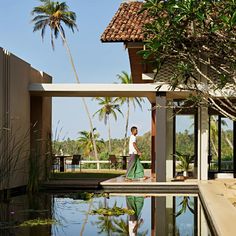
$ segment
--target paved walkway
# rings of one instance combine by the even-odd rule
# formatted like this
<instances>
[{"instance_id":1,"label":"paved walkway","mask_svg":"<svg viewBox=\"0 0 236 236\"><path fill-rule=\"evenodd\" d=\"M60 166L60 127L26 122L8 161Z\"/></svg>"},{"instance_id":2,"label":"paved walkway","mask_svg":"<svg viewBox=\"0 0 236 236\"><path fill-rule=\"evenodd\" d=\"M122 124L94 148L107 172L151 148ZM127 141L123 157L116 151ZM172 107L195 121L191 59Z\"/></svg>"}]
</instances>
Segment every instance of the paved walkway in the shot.
<instances>
[{"instance_id":1,"label":"paved walkway","mask_svg":"<svg viewBox=\"0 0 236 236\"><path fill-rule=\"evenodd\" d=\"M119 177L107 180L100 183L105 190L120 193L124 192L133 193L137 193L141 191L146 194L149 191L154 191L164 193L173 193L171 192L182 193L195 192L196 188L202 203L206 212L208 218L211 224L216 235L229 236L236 236L236 222L235 224L236 216L236 179L224 179L204 181L191 180L176 182L168 182L162 183L158 182L157 183L155 179L149 178L147 180L137 181L126 181L124 176Z\"/></svg>"},{"instance_id":2,"label":"paved walkway","mask_svg":"<svg viewBox=\"0 0 236 236\"><path fill-rule=\"evenodd\" d=\"M236 236L236 222L235 224L236 216L236 179L220 179L222 180L201 181L199 184L199 194L209 219L211 219L217 234L224 236Z\"/></svg>"}]
</instances>

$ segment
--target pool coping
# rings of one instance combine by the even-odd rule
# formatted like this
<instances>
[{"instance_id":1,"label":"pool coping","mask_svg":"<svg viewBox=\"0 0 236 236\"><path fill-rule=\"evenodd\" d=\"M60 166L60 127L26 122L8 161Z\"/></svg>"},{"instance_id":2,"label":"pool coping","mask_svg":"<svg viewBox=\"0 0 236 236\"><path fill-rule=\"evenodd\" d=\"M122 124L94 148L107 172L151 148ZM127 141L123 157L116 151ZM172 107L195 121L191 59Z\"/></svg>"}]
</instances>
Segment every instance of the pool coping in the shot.
<instances>
[{"instance_id":1,"label":"pool coping","mask_svg":"<svg viewBox=\"0 0 236 236\"><path fill-rule=\"evenodd\" d=\"M99 190L113 194L115 193L120 194L130 193L137 194L141 193L154 195L161 194L198 194L198 195L203 207L209 227L214 235L219 235L230 236L236 235L236 224L234 224L234 219L236 219L236 209L229 199L229 190L226 190L226 184L229 183L236 185L236 179L228 179L214 180L198 181L170 182L159 182L151 181L147 182L143 181L129 182L126 183L113 179L113 180L98 181L97 186L93 185L93 190ZM69 181L67 186L65 186L65 182L58 185L58 183L52 186L47 186L48 189L59 190L67 190L71 189L76 190L89 190L89 184L85 181L83 184L79 181ZM235 205L236 203L236 186L231 196L234 200L235 197Z\"/></svg>"},{"instance_id":2,"label":"pool coping","mask_svg":"<svg viewBox=\"0 0 236 236\"><path fill-rule=\"evenodd\" d=\"M211 180L190 182L152 182L146 183L141 181L139 182L128 182L124 184L123 182L115 182L115 180L108 180L100 183L102 188L105 192L116 193L120 194L123 193L133 193L137 194L141 192L144 194L177 194L188 194L186 193L194 194L198 194L200 200L203 206L203 207L209 227L213 235L236 236L236 225L233 220L236 219L236 209L230 201L225 192L225 184L230 181L234 181L234 180L224 179L220 180ZM236 203L236 191L235 194L235 201ZM236 178L235 180L235 185L236 185Z\"/></svg>"},{"instance_id":3,"label":"pool coping","mask_svg":"<svg viewBox=\"0 0 236 236\"><path fill-rule=\"evenodd\" d=\"M221 180L222 184L219 183L221 182L216 180L212 181L201 181L198 186L199 188L199 196L206 214L207 216L207 220L209 220L209 224L212 228L215 235L232 236L236 235L236 225L234 221L236 218L236 209L233 205L229 200L225 191L224 187L224 183L228 181L226 178L225 180Z\"/></svg>"}]
</instances>

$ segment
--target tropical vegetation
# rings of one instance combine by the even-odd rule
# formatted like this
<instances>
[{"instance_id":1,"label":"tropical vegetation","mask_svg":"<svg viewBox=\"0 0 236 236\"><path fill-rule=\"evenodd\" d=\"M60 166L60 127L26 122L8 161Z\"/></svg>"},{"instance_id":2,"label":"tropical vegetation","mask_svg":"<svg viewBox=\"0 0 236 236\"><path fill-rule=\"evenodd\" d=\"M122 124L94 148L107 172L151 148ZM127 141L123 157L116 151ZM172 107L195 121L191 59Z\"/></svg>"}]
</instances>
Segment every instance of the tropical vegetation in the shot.
<instances>
[{"instance_id":1,"label":"tropical vegetation","mask_svg":"<svg viewBox=\"0 0 236 236\"><path fill-rule=\"evenodd\" d=\"M102 97L98 97L94 99L97 101L98 101L98 105L102 107L97 111L93 114L95 115L93 116L98 115L100 121L103 120L105 124L108 128L108 150L110 154L112 153L111 138L111 131L110 120L110 116L112 116L116 122L117 120L117 116L116 112L119 112L122 116L123 114L121 110L120 111L120 106L117 101L117 99L111 97L107 97L101 98Z\"/></svg>"},{"instance_id":2,"label":"tropical vegetation","mask_svg":"<svg viewBox=\"0 0 236 236\"><path fill-rule=\"evenodd\" d=\"M90 132L85 131L81 131L79 132L78 143L77 149L79 153L80 152L83 156L87 156L94 155L93 143L92 138L92 133ZM104 141L101 139L99 139L99 134L100 133L96 132L96 128L95 127L93 131L94 133L94 137L97 144L97 150L100 151L102 146L104 145Z\"/></svg>"},{"instance_id":3,"label":"tropical vegetation","mask_svg":"<svg viewBox=\"0 0 236 236\"><path fill-rule=\"evenodd\" d=\"M65 2L61 2L48 0L39 0L43 4L32 9L32 15L36 15L32 20L34 26L33 31L41 31L41 35L42 39L44 39L46 28L50 29L51 40L52 48L55 48L54 44L54 40L60 36L66 49L74 74L77 83L81 83L80 82L78 75L72 55L71 51L66 38L65 31L63 25L67 26L74 34L75 28L77 31L76 16L75 12L69 10L68 6ZM92 119L85 98L82 98L82 100L88 119L92 136L93 145L95 158L98 160L97 148L94 135L94 129Z\"/></svg>"},{"instance_id":4,"label":"tropical vegetation","mask_svg":"<svg viewBox=\"0 0 236 236\"><path fill-rule=\"evenodd\" d=\"M80 146L79 151L83 159L88 160L95 160L94 154L92 150L91 137L90 139L88 135L82 136L76 140L73 140L69 138L65 140L55 140L53 144L55 150L59 150L59 146L65 154L73 155L77 151ZM194 134L187 129L180 132L180 131L176 133L176 152L185 155L194 156ZM227 126L227 122L223 121L222 126L225 128L222 130L221 147L221 153L222 161L232 160L233 153L232 148L233 133L231 128ZM151 136L150 131L146 133L137 137L139 147L142 151L142 160L151 160ZM218 154L218 139L217 124L215 119L211 121L210 140L215 146L211 145L212 157L212 162L217 162ZM99 139L99 135L97 131L97 140L99 152L99 160L108 160L108 151L107 153L108 140L103 140ZM116 138L111 140L112 144L112 151L114 155L119 156L123 155L123 151L124 139L122 138L120 139ZM81 131L80 134L88 134L88 131ZM144 165L146 168L150 168L150 165L146 164ZM94 165L91 164L90 166L92 169ZM107 165L103 164L103 168ZM55 154L60 154L59 151ZM126 153L128 150L126 148ZM83 140L83 142L80 141Z\"/></svg>"},{"instance_id":5,"label":"tropical vegetation","mask_svg":"<svg viewBox=\"0 0 236 236\"><path fill-rule=\"evenodd\" d=\"M144 11L149 15L152 20L144 26L145 40L145 45L144 50L140 51L145 61L152 65L155 76L155 81L158 81L158 73L167 66L171 65L170 75L165 77L164 85L169 85L171 89L185 89L193 91L188 98L193 107L206 106L218 111L225 116L235 120L236 108L235 101L229 99L229 95L233 92L235 92L236 84L235 70L236 66L236 1L232 0L219 1L217 0L170 0L166 1L160 0L145 0L143 6L142 12ZM214 98L216 92L224 99Z\"/></svg>"},{"instance_id":6,"label":"tropical vegetation","mask_svg":"<svg viewBox=\"0 0 236 236\"><path fill-rule=\"evenodd\" d=\"M142 102L144 102L144 99L139 97L121 97L116 99L119 101L121 105L127 105L126 119L125 126L124 144L123 155L127 155L127 151L126 153L127 147L127 140L129 124L130 112L130 106L132 105L135 111L137 105L142 111ZM120 83L123 84L132 84L133 82L131 75L124 71L122 71L121 74L118 74L117 77Z\"/></svg>"}]
</instances>

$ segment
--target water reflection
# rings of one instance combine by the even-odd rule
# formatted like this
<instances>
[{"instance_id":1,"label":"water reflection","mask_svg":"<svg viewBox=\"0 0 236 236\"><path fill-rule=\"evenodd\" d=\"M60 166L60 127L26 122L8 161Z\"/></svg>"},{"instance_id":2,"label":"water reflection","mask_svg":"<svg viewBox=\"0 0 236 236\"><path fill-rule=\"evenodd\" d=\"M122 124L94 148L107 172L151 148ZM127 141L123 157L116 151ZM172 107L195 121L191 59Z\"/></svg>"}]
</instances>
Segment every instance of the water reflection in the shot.
<instances>
[{"instance_id":1,"label":"water reflection","mask_svg":"<svg viewBox=\"0 0 236 236\"><path fill-rule=\"evenodd\" d=\"M126 198L127 206L128 208L133 210L134 212L134 214L129 216L129 235L131 236L135 236L138 234L138 230L139 226L143 223L143 219L141 217L141 213L144 203L144 197L140 196L127 196ZM142 235L146 235L148 233L146 232L144 233L140 234Z\"/></svg>"},{"instance_id":2,"label":"water reflection","mask_svg":"<svg viewBox=\"0 0 236 236\"><path fill-rule=\"evenodd\" d=\"M45 193L32 196L27 195L15 197L6 202L0 202L0 235L5 236L26 235L33 236L44 235L42 236L53 235L57 236L66 235L70 236L77 235L91 236L96 235L117 235L121 236L130 235L136 236L141 235L161 236L170 235L203 235L211 235L209 231L202 207L198 198L196 195L188 196L179 196L163 195L155 196L127 195L120 196L114 195L78 194L64 194L62 195ZM42 225L23 227L19 227L21 223L31 220L40 220L52 219L56 221L48 224ZM105 213L102 211L98 214L90 214L95 209L108 209ZM127 210L134 213L128 215ZM121 213L123 209L125 214Z\"/></svg>"},{"instance_id":3,"label":"water reflection","mask_svg":"<svg viewBox=\"0 0 236 236\"><path fill-rule=\"evenodd\" d=\"M51 226L47 225L31 227L19 227L20 224L29 220L29 219L33 220L40 219L52 219L51 208L51 195L47 194L41 195L24 195L12 198L8 201L4 202L0 202L0 236L25 235L31 235L38 236L43 235L48 236L46 235L51 235Z\"/></svg>"}]
</instances>

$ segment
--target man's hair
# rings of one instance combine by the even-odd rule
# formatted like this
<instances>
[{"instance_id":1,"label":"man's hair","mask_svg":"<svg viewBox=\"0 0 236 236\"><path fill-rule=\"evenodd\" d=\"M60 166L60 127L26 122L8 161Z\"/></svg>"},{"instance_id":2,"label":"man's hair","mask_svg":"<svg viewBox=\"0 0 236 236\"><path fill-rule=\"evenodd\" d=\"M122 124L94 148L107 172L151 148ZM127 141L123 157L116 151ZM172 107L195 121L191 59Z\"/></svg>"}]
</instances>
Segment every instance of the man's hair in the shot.
<instances>
[{"instance_id":1,"label":"man's hair","mask_svg":"<svg viewBox=\"0 0 236 236\"><path fill-rule=\"evenodd\" d=\"M135 126L131 127L131 132L133 132L133 131L138 129L136 128L138 127Z\"/></svg>"}]
</instances>

